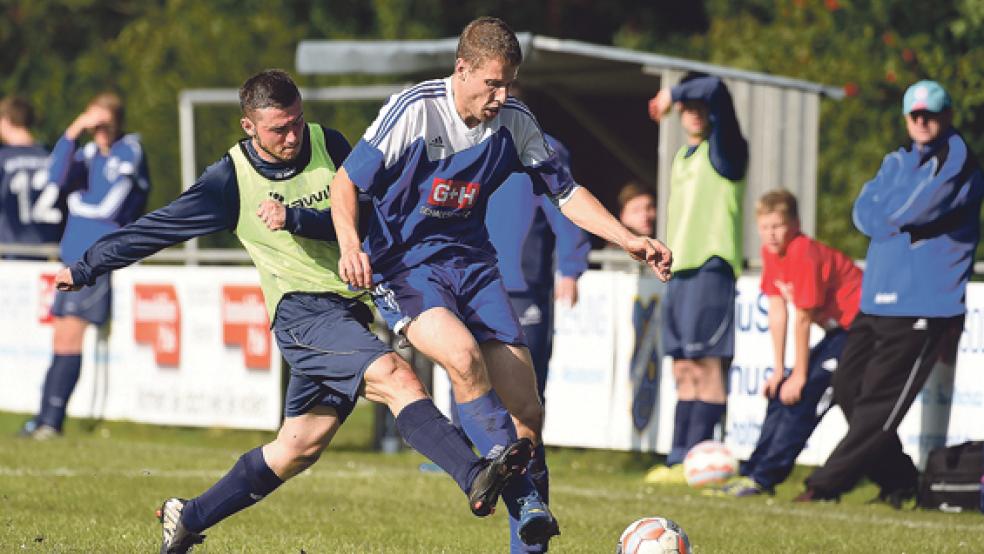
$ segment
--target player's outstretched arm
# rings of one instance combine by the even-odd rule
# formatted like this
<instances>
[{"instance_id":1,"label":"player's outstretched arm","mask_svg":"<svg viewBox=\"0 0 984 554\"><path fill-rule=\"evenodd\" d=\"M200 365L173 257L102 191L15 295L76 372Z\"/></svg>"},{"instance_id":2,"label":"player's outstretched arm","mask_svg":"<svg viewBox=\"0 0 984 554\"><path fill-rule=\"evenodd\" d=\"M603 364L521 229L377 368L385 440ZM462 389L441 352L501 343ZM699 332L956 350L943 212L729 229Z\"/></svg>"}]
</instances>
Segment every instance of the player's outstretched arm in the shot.
<instances>
[{"instance_id":1,"label":"player's outstretched arm","mask_svg":"<svg viewBox=\"0 0 984 554\"><path fill-rule=\"evenodd\" d=\"M658 240L635 235L614 218L589 191L582 187L578 187L561 207L561 211L578 226L610 242L617 244L633 258L648 265L661 281L668 281L671 275L672 254L669 249Z\"/></svg>"},{"instance_id":2,"label":"player's outstretched arm","mask_svg":"<svg viewBox=\"0 0 984 554\"><path fill-rule=\"evenodd\" d=\"M347 170L343 167L338 170L331 184L332 212L333 221L340 250L339 269L339 277L345 282L356 287L369 288L372 284L372 271L368 256L362 249L358 231L358 193L355 183L349 178Z\"/></svg>"}]
</instances>

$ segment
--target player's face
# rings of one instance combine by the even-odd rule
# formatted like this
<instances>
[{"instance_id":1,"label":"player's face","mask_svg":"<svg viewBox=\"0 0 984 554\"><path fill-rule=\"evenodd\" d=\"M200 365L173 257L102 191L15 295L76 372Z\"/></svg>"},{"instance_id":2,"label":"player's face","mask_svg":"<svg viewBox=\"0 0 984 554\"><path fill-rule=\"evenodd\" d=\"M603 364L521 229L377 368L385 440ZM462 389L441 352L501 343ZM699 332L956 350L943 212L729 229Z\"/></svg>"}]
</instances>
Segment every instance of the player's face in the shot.
<instances>
[{"instance_id":1,"label":"player's face","mask_svg":"<svg viewBox=\"0 0 984 554\"><path fill-rule=\"evenodd\" d=\"M468 127L473 127L479 124L494 119L505 102L510 88L516 79L518 68L509 64L505 60L494 58L487 59L474 66L460 58L456 61L454 80L454 90L456 109Z\"/></svg>"},{"instance_id":2,"label":"player's face","mask_svg":"<svg viewBox=\"0 0 984 554\"><path fill-rule=\"evenodd\" d=\"M302 102L299 98L294 104L287 108L268 107L255 110L241 120L242 127L247 134L252 137L253 144L261 158L270 162L288 162L296 158L302 149L305 123L303 116Z\"/></svg>"},{"instance_id":3,"label":"player's face","mask_svg":"<svg viewBox=\"0 0 984 554\"><path fill-rule=\"evenodd\" d=\"M681 124L688 137L695 139L701 139L706 138L709 125L708 108L704 102L696 101L688 101L680 104L679 108L681 119Z\"/></svg>"},{"instance_id":4,"label":"player's face","mask_svg":"<svg viewBox=\"0 0 984 554\"><path fill-rule=\"evenodd\" d=\"M757 228L762 245L769 251L775 254L783 255L789 243L799 231L799 226L797 220L789 220L782 212L771 212L763 214L757 216Z\"/></svg>"},{"instance_id":5,"label":"player's face","mask_svg":"<svg viewBox=\"0 0 984 554\"><path fill-rule=\"evenodd\" d=\"M631 231L639 235L649 237L654 236L657 209L653 197L648 194L642 194L633 198L626 202L621 212L620 217L622 224Z\"/></svg>"},{"instance_id":6,"label":"player's face","mask_svg":"<svg viewBox=\"0 0 984 554\"><path fill-rule=\"evenodd\" d=\"M111 110L98 104L93 104L87 109L94 114L95 124L91 129L91 132L93 141L103 153L108 153L113 143L120 138L122 133L120 124Z\"/></svg>"},{"instance_id":7,"label":"player's face","mask_svg":"<svg viewBox=\"0 0 984 554\"><path fill-rule=\"evenodd\" d=\"M920 144L926 144L931 142L937 138L950 126L951 114L949 110L937 113L924 110L917 110L910 113L905 116L907 130L912 140Z\"/></svg>"}]
</instances>

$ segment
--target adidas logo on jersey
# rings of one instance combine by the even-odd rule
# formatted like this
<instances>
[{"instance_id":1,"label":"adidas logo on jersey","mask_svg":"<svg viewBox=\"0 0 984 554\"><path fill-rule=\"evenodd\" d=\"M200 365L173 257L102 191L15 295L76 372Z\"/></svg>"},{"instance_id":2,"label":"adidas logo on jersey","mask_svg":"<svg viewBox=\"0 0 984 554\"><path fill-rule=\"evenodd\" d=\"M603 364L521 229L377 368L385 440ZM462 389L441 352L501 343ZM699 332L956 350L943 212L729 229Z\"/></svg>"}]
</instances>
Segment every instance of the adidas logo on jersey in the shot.
<instances>
[{"instance_id":1,"label":"adidas logo on jersey","mask_svg":"<svg viewBox=\"0 0 984 554\"><path fill-rule=\"evenodd\" d=\"M437 148L445 148L444 142L441 136L438 135L428 141L428 145Z\"/></svg>"}]
</instances>

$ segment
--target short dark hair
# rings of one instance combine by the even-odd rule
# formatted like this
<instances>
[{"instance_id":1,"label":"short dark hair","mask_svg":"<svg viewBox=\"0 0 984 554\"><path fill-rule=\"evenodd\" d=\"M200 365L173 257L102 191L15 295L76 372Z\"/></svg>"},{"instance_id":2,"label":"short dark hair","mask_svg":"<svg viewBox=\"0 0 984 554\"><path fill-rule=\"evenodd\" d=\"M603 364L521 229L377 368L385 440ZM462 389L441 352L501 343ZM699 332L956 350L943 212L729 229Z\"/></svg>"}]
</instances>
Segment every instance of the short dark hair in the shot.
<instances>
[{"instance_id":1,"label":"short dark hair","mask_svg":"<svg viewBox=\"0 0 984 554\"><path fill-rule=\"evenodd\" d=\"M269 107L273 107L283 109L291 106L301 97L300 92L293 80L285 71L277 69L268 69L249 77L239 90L240 103L243 114L248 114L256 110Z\"/></svg>"},{"instance_id":2,"label":"short dark hair","mask_svg":"<svg viewBox=\"0 0 984 554\"><path fill-rule=\"evenodd\" d=\"M10 123L16 127L28 128L34 125L34 110L30 103L24 98L17 96L9 96L0 101L0 118L4 118L8 119Z\"/></svg>"},{"instance_id":3,"label":"short dark hair","mask_svg":"<svg viewBox=\"0 0 984 554\"><path fill-rule=\"evenodd\" d=\"M502 19L487 16L477 18L468 24L461 33L456 53L456 57L464 60L470 64L477 66L489 59L498 58L513 66L519 66L522 61L522 52L516 35Z\"/></svg>"},{"instance_id":4,"label":"short dark hair","mask_svg":"<svg viewBox=\"0 0 984 554\"><path fill-rule=\"evenodd\" d=\"M788 221L799 221L797 198L789 191L782 188L778 188L767 192L760 197L756 204L756 215L760 216L772 213L780 213Z\"/></svg>"},{"instance_id":5,"label":"short dark hair","mask_svg":"<svg viewBox=\"0 0 984 554\"><path fill-rule=\"evenodd\" d=\"M647 195L656 200L656 194L654 190L649 187L634 181L629 181L622 186L617 196L620 213L630 201L640 196Z\"/></svg>"}]
</instances>

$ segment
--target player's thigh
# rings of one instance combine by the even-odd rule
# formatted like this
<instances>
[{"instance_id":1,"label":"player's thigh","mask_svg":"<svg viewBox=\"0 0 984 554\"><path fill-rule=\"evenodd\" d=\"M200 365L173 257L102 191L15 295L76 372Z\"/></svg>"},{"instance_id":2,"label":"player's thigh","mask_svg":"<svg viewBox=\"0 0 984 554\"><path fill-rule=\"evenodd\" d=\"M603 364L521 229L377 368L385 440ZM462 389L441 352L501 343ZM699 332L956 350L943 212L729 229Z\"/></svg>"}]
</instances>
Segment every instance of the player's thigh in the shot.
<instances>
[{"instance_id":1,"label":"player's thigh","mask_svg":"<svg viewBox=\"0 0 984 554\"><path fill-rule=\"evenodd\" d=\"M54 317L53 326L53 349L55 354L60 355L76 355L81 353L84 341L85 331L89 324L87 320L74 316Z\"/></svg>"},{"instance_id":2,"label":"player's thigh","mask_svg":"<svg viewBox=\"0 0 984 554\"><path fill-rule=\"evenodd\" d=\"M488 380L479 374L485 375L485 368L479 347L472 334L456 314L446 308L432 308L418 315L406 328L405 333L411 344L427 357L443 367L449 372L449 376L454 384L460 381Z\"/></svg>"},{"instance_id":3,"label":"player's thigh","mask_svg":"<svg viewBox=\"0 0 984 554\"><path fill-rule=\"evenodd\" d=\"M536 387L536 378L531 364L529 352L524 346L507 344L496 341L490 341L481 344L482 354L488 369L490 379L493 387L509 412L519 419L541 417L542 409Z\"/></svg>"}]
</instances>

